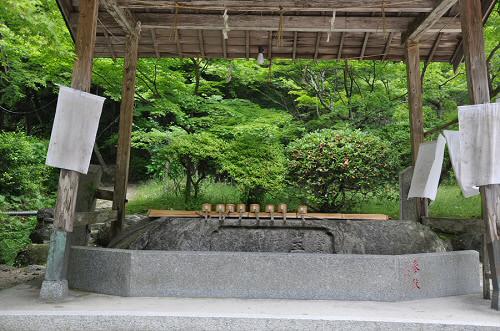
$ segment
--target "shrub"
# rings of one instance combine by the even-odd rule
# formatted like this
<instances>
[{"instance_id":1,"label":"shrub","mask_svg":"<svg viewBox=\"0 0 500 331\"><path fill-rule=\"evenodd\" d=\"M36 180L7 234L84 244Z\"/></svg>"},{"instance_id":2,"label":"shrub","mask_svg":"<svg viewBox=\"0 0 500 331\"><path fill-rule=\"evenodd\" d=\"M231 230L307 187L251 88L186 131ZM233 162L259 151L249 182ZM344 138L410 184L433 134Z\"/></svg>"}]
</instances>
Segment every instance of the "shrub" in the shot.
<instances>
[{"instance_id":1,"label":"shrub","mask_svg":"<svg viewBox=\"0 0 500 331\"><path fill-rule=\"evenodd\" d=\"M36 218L33 217L22 219L15 217L5 217L0 214L0 264L2 263L10 265L14 264L17 254L25 248L31 241L29 237L36 225Z\"/></svg>"},{"instance_id":2,"label":"shrub","mask_svg":"<svg viewBox=\"0 0 500 331\"><path fill-rule=\"evenodd\" d=\"M322 211L334 211L350 205L357 199L356 195L365 195L383 185L393 174L394 165L389 144L377 137L360 131L347 129L341 130L332 130L326 129L308 134L302 138L295 141L287 147L290 161L289 168L289 177L291 182L305 190L309 206Z\"/></svg>"},{"instance_id":3,"label":"shrub","mask_svg":"<svg viewBox=\"0 0 500 331\"><path fill-rule=\"evenodd\" d=\"M45 161L47 149L47 142L18 132L0 132L0 209L5 208L36 208L43 207L49 187L51 176L56 172L51 168L44 165Z\"/></svg>"}]
</instances>

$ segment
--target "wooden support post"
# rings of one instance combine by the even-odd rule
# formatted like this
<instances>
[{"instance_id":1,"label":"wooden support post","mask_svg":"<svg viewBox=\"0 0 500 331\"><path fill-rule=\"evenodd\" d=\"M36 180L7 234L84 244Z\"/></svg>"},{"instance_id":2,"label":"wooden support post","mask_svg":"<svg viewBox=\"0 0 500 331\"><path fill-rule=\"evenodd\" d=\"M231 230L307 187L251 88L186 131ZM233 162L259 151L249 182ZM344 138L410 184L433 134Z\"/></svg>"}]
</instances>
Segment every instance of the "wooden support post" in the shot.
<instances>
[{"instance_id":1,"label":"wooden support post","mask_svg":"<svg viewBox=\"0 0 500 331\"><path fill-rule=\"evenodd\" d=\"M112 237L116 236L122 229L122 225L125 214L125 205L128 179L131 143L131 135L133 118L135 95L135 86L139 39L141 26L139 21L136 25L136 32L127 36L125 60L124 65L124 77L120 110L119 135L118 139L116 169L114 192L113 209L117 211L117 220L112 223L111 232Z\"/></svg>"},{"instance_id":2,"label":"wooden support post","mask_svg":"<svg viewBox=\"0 0 500 331\"><path fill-rule=\"evenodd\" d=\"M69 239L68 232L73 232L73 227L78 188L79 173L74 171L62 169L60 173L56 207L55 208L54 231L51 238L45 278L40 293L40 297L45 300L59 300L64 298L67 294L67 282L66 278L67 262L69 251ZM92 64L96 35L97 20L99 0L88 0L80 3L80 8L76 44L76 53L77 57L73 67L72 84L73 88L88 92L90 88L92 72Z\"/></svg>"},{"instance_id":3,"label":"wooden support post","mask_svg":"<svg viewBox=\"0 0 500 331\"><path fill-rule=\"evenodd\" d=\"M410 125L410 134L412 154L412 163L415 165L420 144L424 141L423 116L422 95L422 90L420 74L420 66L419 45L416 43L407 43L405 48L407 75L408 96ZM427 216L427 203L426 199L417 199L417 218L420 222L423 216Z\"/></svg>"},{"instance_id":4,"label":"wooden support post","mask_svg":"<svg viewBox=\"0 0 500 331\"><path fill-rule=\"evenodd\" d=\"M470 101L474 104L481 104L490 102L490 98L488 86L488 82L486 58L484 47L484 42L481 4L481 0L460 0L460 14L463 37L464 52ZM491 307L496 310L500 309L499 295L500 277L500 185L488 185L480 187L483 204L483 216L486 234L485 238L490 266L492 285L493 283L493 292L491 298Z\"/></svg>"}]
</instances>

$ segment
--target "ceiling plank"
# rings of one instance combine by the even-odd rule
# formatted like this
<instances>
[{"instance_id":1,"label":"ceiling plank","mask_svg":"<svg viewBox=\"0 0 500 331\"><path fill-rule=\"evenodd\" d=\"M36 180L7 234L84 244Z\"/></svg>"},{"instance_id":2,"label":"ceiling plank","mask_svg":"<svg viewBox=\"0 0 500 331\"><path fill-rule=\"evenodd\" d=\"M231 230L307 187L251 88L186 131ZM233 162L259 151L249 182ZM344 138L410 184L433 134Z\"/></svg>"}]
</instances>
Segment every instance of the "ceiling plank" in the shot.
<instances>
[{"instance_id":1,"label":"ceiling plank","mask_svg":"<svg viewBox=\"0 0 500 331\"><path fill-rule=\"evenodd\" d=\"M401 33L406 31L408 26L414 19L413 17L336 17L335 32L366 32L381 33L381 26L385 26L385 31ZM229 16L229 25L232 31L278 31L280 18L276 16L244 15L235 16ZM324 16L283 16L284 23L283 31L314 32L328 32L331 30L330 17ZM178 14L176 28L183 30L223 30L224 24L219 15L203 14ZM143 28L172 29L172 23L175 19L175 14L143 13L137 13L136 16L142 23ZM426 30L427 33L436 33L440 32L449 33L457 33L461 32L461 27L459 19L454 17L442 17L433 26ZM104 18L100 19L106 23L113 24Z\"/></svg>"},{"instance_id":2,"label":"ceiling plank","mask_svg":"<svg viewBox=\"0 0 500 331\"><path fill-rule=\"evenodd\" d=\"M442 0L431 12L415 19L411 24L401 40L401 43L404 44L408 41L414 42L418 42L420 38L440 20L452 6L454 6L457 0Z\"/></svg>"},{"instance_id":3,"label":"ceiling plank","mask_svg":"<svg viewBox=\"0 0 500 331\"><path fill-rule=\"evenodd\" d=\"M106 10L122 28L127 34L132 35L137 35L136 26L136 20L133 15L128 9L122 8L117 4L116 0L101 0L100 2Z\"/></svg>"},{"instance_id":4,"label":"ceiling plank","mask_svg":"<svg viewBox=\"0 0 500 331\"><path fill-rule=\"evenodd\" d=\"M357 0L273 0L266 1L254 0L187 0L183 1L173 0L117 0L118 4L123 8L140 9L156 9L175 8L176 4L185 8L189 8L203 10L216 10L221 11L228 9L231 11L254 11L279 10L281 7L288 11L304 12L319 11L330 11L334 10L348 12L430 12L435 8L436 0L416 0L412 1L390 0L379 0L375 1ZM79 1L73 1L73 4L77 6Z\"/></svg>"}]
</instances>

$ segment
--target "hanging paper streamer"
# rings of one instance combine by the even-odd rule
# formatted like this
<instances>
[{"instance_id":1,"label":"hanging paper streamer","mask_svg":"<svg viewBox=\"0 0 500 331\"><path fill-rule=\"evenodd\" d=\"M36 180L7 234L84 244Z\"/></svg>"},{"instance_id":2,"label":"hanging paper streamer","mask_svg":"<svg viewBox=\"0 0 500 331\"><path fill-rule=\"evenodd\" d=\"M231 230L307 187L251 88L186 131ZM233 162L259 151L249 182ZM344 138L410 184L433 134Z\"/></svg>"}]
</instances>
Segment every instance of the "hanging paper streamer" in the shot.
<instances>
[{"instance_id":1,"label":"hanging paper streamer","mask_svg":"<svg viewBox=\"0 0 500 331\"><path fill-rule=\"evenodd\" d=\"M224 40L225 39L228 39L228 33L230 30L228 22L228 19L229 17L227 13L227 9L224 10L223 18L224 26L222 31Z\"/></svg>"},{"instance_id":2,"label":"hanging paper streamer","mask_svg":"<svg viewBox=\"0 0 500 331\"><path fill-rule=\"evenodd\" d=\"M459 107L460 154L461 162L461 175L464 186L480 186L494 184L500 184L500 103L489 103Z\"/></svg>"},{"instance_id":3,"label":"hanging paper streamer","mask_svg":"<svg viewBox=\"0 0 500 331\"><path fill-rule=\"evenodd\" d=\"M79 172L83 174L87 173L90 162L103 105L105 98L67 87L60 86L58 101L47 155L46 164L50 166Z\"/></svg>"},{"instance_id":4,"label":"hanging paper streamer","mask_svg":"<svg viewBox=\"0 0 500 331\"><path fill-rule=\"evenodd\" d=\"M444 130L443 133L446 140L451 161L455 174L455 176L463 194L466 198L474 196L480 194L478 187L464 185L464 182L462 178L461 162L460 147L460 135L459 131Z\"/></svg>"},{"instance_id":5,"label":"hanging paper streamer","mask_svg":"<svg viewBox=\"0 0 500 331\"><path fill-rule=\"evenodd\" d=\"M439 135L438 140L433 142L422 143L419 148L418 156L416 162L409 192L408 198L428 198L435 201L444 157L444 150L446 142L443 136Z\"/></svg>"},{"instance_id":6,"label":"hanging paper streamer","mask_svg":"<svg viewBox=\"0 0 500 331\"><path fill-rule=\"evenodd\" d=\"M330 20L330 29L327 35L327 39L326 42L329 43L330 41L331 35L334 30L335 19L336 15L336 11L333 11L332 16L332 18Z\"/></svg>"}]
</instances>

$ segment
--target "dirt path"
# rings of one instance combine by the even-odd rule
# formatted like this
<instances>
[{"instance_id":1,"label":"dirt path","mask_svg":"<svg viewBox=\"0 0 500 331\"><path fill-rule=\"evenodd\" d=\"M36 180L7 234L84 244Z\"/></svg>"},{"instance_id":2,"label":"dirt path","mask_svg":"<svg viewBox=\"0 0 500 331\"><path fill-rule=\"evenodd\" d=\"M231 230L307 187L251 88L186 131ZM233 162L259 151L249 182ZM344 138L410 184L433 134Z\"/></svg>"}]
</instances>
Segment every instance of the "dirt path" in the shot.
<instances>
[{"instance_id":1,"label":"dirt path","mask_svg":"<svg viewBox=\"0 0 500 331\"><path fill-rule=\"evenodd\" d=\"M129 184L127 187L127 199L129 200L133 199L133 198L137 192L137 189L140 184ZM96 209L108 209L112 207L112 201L104 200L97 199L96 205ZM114 190L113 186L103 186L102 189L110 190Z\"/></svg>"}]
</instances>

